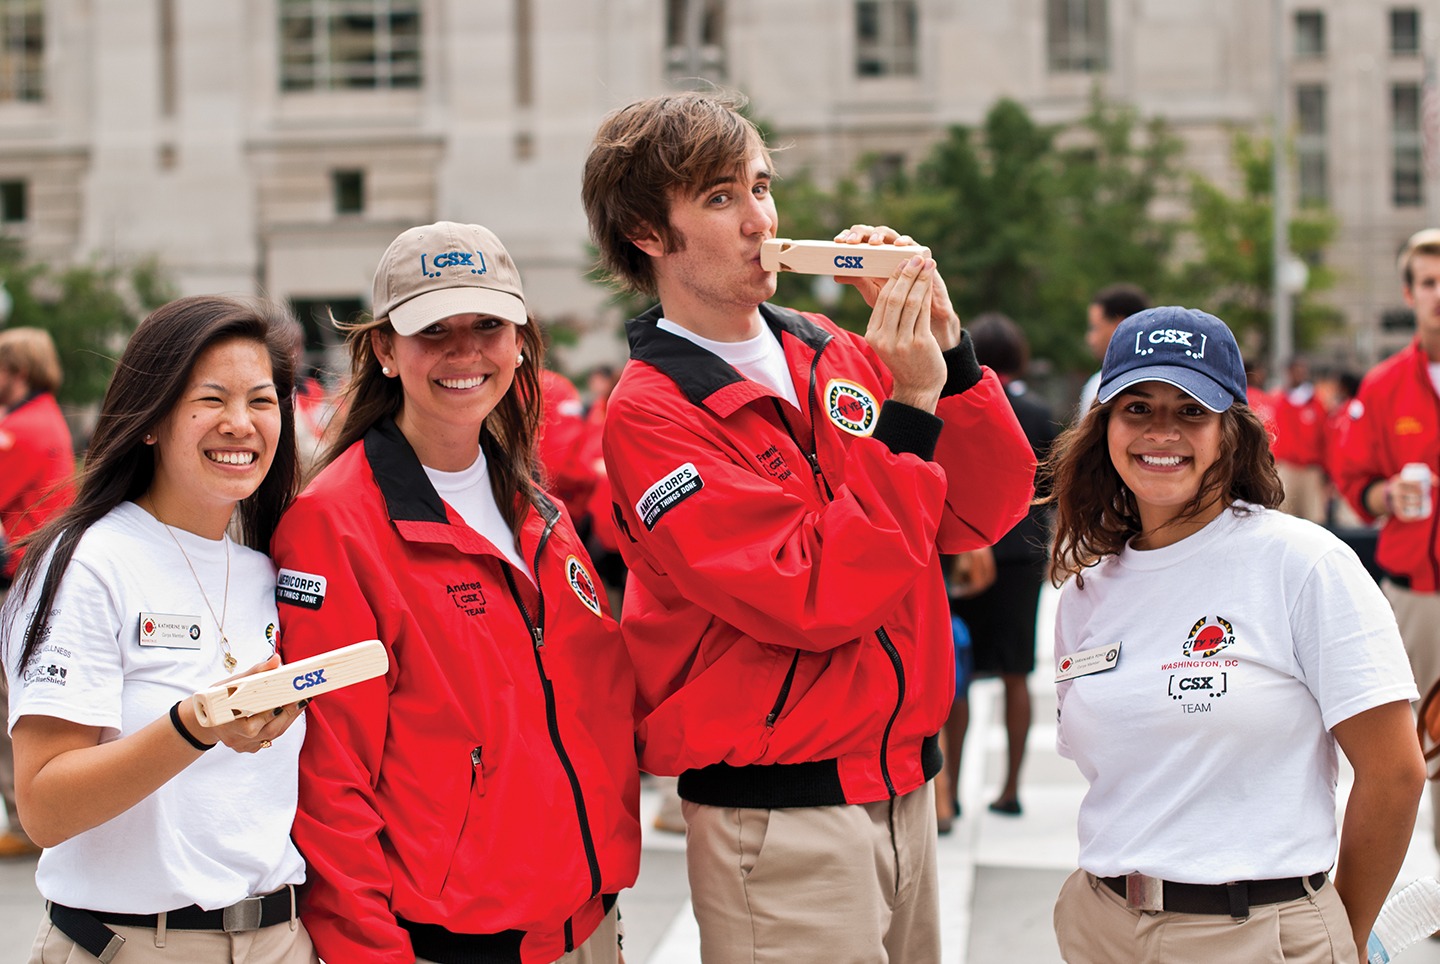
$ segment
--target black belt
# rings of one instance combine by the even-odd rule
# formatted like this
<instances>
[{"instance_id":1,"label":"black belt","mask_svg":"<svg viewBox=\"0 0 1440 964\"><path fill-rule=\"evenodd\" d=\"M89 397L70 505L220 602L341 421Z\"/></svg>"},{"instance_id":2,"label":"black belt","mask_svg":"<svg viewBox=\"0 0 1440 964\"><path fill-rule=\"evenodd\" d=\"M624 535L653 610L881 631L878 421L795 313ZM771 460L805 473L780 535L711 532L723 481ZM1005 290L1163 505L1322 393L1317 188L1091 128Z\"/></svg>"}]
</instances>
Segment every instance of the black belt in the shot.
<instances>
[{"instance_id":1,"label":"black belt","mask_svg":"<svg viewBox=\"0 0 1440 964\"><path fill-rule=\"evenodd\" d=\"M194 905L165 912L167 929L238 932L251 931L291 921L294 909L293 886L288 885L267 895L248 898L226 908L207 911ZM50 902L48 915L58 929L83 949L106 964L118 953L125 940L106 925L157 928L160 915L89 911Z\"/></svg>"},{"instance_id":2,"label":"black belt","mask_svg":"<svg viewBox=\"0 0 1440 964\"><path fill-rule=\"evenodd\" d=\"M1327 879L1326 873L1320 872L1306 877L1254 880L1208 885L1149 880L1162 887L1161 906L1140 908L1192 914L1224 914L1239 918L1248 917L1249 907L1293 901L1322 888ZM1127 897L1127 876L1096 878L1120 897Z\"/></svg>"},{"instance_id":3,"label":"black belt","mask_svg":"<svg viewBox=\"0 0 1440 964\"><path fill-rule=\"evenodd\" d=\"M415 957L444 964L518 964L522 960L520 948L527 932L516 929L487 934L477 934L453 932L440 925L420 923L397 917L397 923L409 933ZM617 894L602 894L601 899L604 912L608 914L617 902ZM569 925L567 920L567 937Z\"/></svg>"}]
</instances>

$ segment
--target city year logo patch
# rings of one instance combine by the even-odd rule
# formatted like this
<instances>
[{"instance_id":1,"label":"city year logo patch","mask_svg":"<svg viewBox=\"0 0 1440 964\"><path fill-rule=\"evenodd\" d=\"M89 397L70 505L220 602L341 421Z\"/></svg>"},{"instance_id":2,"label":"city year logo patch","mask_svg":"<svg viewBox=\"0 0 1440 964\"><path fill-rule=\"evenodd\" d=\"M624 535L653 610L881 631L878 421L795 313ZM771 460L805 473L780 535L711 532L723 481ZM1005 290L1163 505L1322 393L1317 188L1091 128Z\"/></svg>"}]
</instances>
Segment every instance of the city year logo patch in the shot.
<instances>
[{"instance_id":1,"label":"city year logo patch","mask_svg":"<svg viewBox=\"0 0 1440 964\"><path fill-rule=\"evenodd\" d=\"M594 579L576 556L569 555L565 564L567 581L579 600L598 617L602 614L599 596Z\"/></svg>"},{"instance_id":2,"label":"city year logo patch","mask_svg":"<svg viewBox=\"0 0 1440 964\"><path fill-rule=\"evenodd\" d=\"M832 422L846 432L861 437L867 437L873 434L879 407L873 395L864 387L844 379L834 378L827 383L824 393L824 402L826 413Z\"/></svg>"},{"instance_id":3,"label":"city year logo patch","mask_svg":"<svg viewBox=\"0 0 1440 964\"><path fill-rule=\"evenodd\" d=\"M1182 649L1186 658L1205 659L1212 658L1235 643L1234 627L1223 616L1202 616L1192 627Z\"/></svg>"}]
</instances>

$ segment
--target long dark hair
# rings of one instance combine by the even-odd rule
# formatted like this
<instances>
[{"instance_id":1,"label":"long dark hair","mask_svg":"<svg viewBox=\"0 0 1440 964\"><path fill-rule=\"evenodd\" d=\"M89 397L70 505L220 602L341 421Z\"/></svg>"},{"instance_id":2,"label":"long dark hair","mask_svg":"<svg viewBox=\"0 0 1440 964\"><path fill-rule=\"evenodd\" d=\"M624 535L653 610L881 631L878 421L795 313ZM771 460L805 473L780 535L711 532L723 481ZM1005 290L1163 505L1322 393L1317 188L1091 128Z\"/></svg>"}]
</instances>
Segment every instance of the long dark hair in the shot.
<instances>
[{"instance_id":1,"label":"long dark hair","mask_svg":"<svg viewBox=\"0 0 1440 964\"><path fill-rule=\"evenodd\" d=\"M1142 531L1138 505L1110 459L1107 428L1120 396L1108 403L1092 407L1079 421L1059 436L1039 472L1051 487L1049 497L1040 501L1056 506L1056 532L1051 551L1051 576L1057 583L1074 574L1083 588L1083 571L1107 556L1120 552L1128 540ZM1220 454L1204 474L1197 493L1181 510L1171 524L1196 518L1219 493L1226 503L1241 500L1268 508L1278 508L1284 495L1263 423L1248 405L1236 401L1221 416Z\"/></svg>"},{"instance_id":2,"label":"long dark hair","mask_svg":"<svg viewBox=\"0 0 1440 964\"><path fill-rule=\"evenodd\" d=\"M513 384L485 419L478 438L486 456L489 476L502 517L515 533L523 505L537 503L541 494L538 478L536 443L542 412L539 372L544 362L544 340L537 320L531 315L527 324L518 326L524 362L516 368ZM334 322L345 335L350 358L350 377L341 404L344 415L341 427L320 461L319 468L327 466L383 419L398 415L404 398L400 379L385 376L372 346L371 332L382 329L397 337L387 317L350 323ZM519 498L504 497L507 492Z\"/></svg>"},{"instance_id":3,"label":"long dark hair","mask_svg":"<svg viewBox=\"0 0 1440 964\"><path fill-rule=\"evenodd\" d=\"M299 465L294 426L294 367L284 334L290 319L286 310L265 300L199 296L177 299L155 310L139 325L126 346L106 392L72 505L29 539L4 614L5 653L10 657L9 630L24 599L38 581L40 585L16 664L22 668L45 635L55 595L80 540L89 527L121 503L144 495L154 479L154 453L142 438L157 427L178 404L200 355L213 345L237 338L265 345L280 405L281 431L273 462L257 490L238 504L235 520L236 534L243 544L266 553L279 518L297 492Z\"/></svg>"}]
</instances>

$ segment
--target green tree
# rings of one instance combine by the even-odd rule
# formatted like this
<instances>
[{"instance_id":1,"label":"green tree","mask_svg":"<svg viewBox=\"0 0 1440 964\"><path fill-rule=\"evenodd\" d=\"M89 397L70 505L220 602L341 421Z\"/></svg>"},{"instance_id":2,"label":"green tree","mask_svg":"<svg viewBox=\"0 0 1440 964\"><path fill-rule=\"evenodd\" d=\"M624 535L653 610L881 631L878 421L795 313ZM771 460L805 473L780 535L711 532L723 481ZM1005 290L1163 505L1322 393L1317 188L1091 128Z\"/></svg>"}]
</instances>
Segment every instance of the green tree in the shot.
<instances>
[{"instance_id":1,"label":"green tree","mask_svg":"<svg viewBox=\"0 0 1440 964\"><path fill-rule=\"evenodd\" d=\"M1171 286L1168 262L1178 225L1155 215L1156 202L1180 191L1179 142L1160 121L1142 122L1135 109L1095 99L1083 119L1068 127L1039 124L1014 100L997 101L979 128L956 126L930 151L913 178L900 178L871 197L861 196L847 183L844 209L866 212L860 220L884 220L930 246L943 271L956 307L966 318L984 310L1004 310L1027 330L1035 353L1075 367L1092 364L1083 346L1083 309L1097 288L1115 281L1126 280L1160 292Z\"/></svg>"},{"instance_id":2,"label":"green tree","mask_svg":"<svg viewBox=\"0 0 1440 964\"><path fill-rule=\"evenodd\" d=\"M106 267L91 263L60 268L26 260L14 242L0 244L0 279L12 300L12 309L6 324L10 327L31 326L46 330L56 343L65 379L57 398L66 406L83 406L100 400L113 372L115 362L126 341L145 314L174 296L174 291L156 261L148 261L126 267Z\"/></svg>"},{"instance_id":3,"label":"green tree","mask_svg":"<svg viewBox=\"0 0 1440 964\"><path fill-rule=\"evenodd\" d=\"M1190 228L1199 255L1182 268L1179 287L1182 298L1219 316L1230 325L1248 353L1260 351L1268 344L1272 315L1273 267L1273 146L1270 140L1241 133L1234 134L1231 159L1238 177L1237 190L1230 192L1198 174L1191 176L1190 202L1192 213ZM1303 208L1292 218L1289 227L1290 250L1307 264L1309 273L1305 289L1296 297L1294 317L1297 348L1312 345L1320 335L1340 323L1339 311L1319 301L1316 295L1334 285L1334 272L1323 263L1323 249L1334 237L1338 225L1333 215L1322 208Z\"/></svg>"}]
</instances>

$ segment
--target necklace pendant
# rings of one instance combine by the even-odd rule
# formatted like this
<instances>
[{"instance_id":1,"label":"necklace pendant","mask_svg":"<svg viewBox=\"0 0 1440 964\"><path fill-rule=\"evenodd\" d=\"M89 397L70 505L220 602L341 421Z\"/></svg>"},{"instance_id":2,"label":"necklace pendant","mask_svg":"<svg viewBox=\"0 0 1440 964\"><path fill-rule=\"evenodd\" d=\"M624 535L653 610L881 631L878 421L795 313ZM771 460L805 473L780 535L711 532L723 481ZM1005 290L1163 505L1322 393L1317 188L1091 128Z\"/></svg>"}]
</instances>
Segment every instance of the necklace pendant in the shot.
<instances>
[{"instance_id":1,"label":"necklace pendant","mask_svg":"<svg viewBox=\"0 0 1440 964\"><path fill-rule=\"evenodd\" d=\"M233 655L227 653L224 655L223 662L224 668L228 671L232 671L237 667L237 662Z\"/></svg>"}]
</instances>

